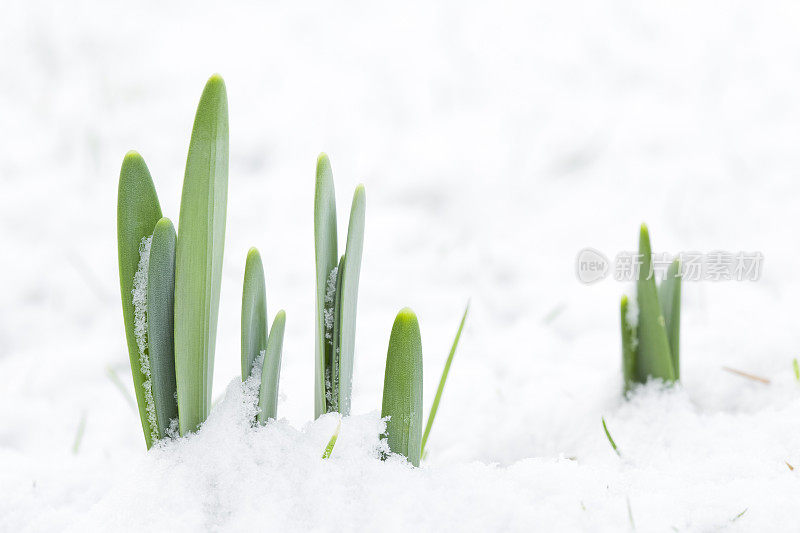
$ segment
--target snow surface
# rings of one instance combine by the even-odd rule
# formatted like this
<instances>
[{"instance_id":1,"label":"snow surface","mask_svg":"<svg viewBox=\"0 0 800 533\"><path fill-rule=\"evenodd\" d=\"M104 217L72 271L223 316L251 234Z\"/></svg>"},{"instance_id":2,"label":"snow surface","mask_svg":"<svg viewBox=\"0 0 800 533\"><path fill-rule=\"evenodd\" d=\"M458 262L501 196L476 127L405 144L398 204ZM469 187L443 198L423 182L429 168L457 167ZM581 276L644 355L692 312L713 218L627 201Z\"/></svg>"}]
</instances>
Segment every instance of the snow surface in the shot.
<instances>
[{"instance_id":1,"label":"snow surface","mask_svg":"<svg viewBox=\"0 0 800 533\"><path fill-rule=\"evenodd\" d=\"M797 531L800 488L800 466L800 390L790 363L800 352L797 206L800 184L800 6L790 1L514 2L291 3L109 2L50 3L10 0L0 16L0 233L3 292L0 323L0 531L196 529L511 531L626 531L654 531ZM241 285L247 249L255 244L264 258L269 301L288 312L278 421L254 430L241 421L242 390L230 386L201 433L146 454L135 408L119 298L115 222L118 168L127 149L140 150L153 174L164 214L176 220L192 118L205 80L213 71L224 75L229 94L231 139L229 204L215 372L215 396L238 374ZM592 246L609 257L635 250L642 221L648 222L654 251L760 251L766 259L759 282L685 283L681 351L683 387L664 392L652 384L623 402L619 326L620 283L609 279L586 286L575 279L575 256ZM320 457L338 421L330 414L313 423L314 308L313 189L316 156L323 150L331 156L340 206L347 206L353 187L364 181L370 195L360 288L352 410L329 461ZM463 307L471 296L471 310L420 470L375 457L386 346L395 312L410 305L420 317L425 355L425 402L429 406ZM769 378L768 386L723 371L724 365ZM603 416L622 454L615 456L601 428Z\"/></svg>"}]
</instances>

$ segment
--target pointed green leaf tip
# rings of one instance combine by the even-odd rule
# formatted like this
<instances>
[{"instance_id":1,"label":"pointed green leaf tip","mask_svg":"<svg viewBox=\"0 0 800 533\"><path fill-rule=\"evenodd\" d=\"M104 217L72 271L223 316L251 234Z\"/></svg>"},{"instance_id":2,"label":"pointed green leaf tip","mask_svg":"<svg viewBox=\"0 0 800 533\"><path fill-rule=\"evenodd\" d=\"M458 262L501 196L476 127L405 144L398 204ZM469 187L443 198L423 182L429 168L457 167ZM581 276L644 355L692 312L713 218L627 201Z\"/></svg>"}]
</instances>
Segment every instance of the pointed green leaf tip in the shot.
<instances>
[{"instance_id":1,"label":"pointed green leaf tip","mask_svg":"<svg viewBox=\"0 0 800 533\"><path fill-rule=\"evenodd\" d=\"M147 297L147 333L152 395L159 439L166 437L172 419L178 419L178 410L175 398L176 390L174 348L173 338L174 328L174 296L176 233L172 222L166 217L159 220L154 230L150 252Z\"/></svg>"},{"instance_id":2,"label":"pointed green leaf tip","mask_svg":"<svg viewBox=\"0 0 800 533\"><path fill-rule=\"evenodd\" d=\"M180 431L181 435L195 430L207 417L210 406L225 230L228 180L228 111L225 85L221 77L215 75L208 80L198 105L190 142L181 201L176 259L175 308L175 359Z\"/></svg>"},{"instance_id":3,"label":"pointed green leaf tip","mask_svg":"<svg viewBox=\"0 0 800 533\"><path fill-rule=\"evenodd\" d=\"M414 466L419 466L421 449L423 384L422 353L420 332L417 317L411 309L405 308L398 313L391 332L386 365L381 418L389 417L386 427L386 433L389 447L392 452L405 456Z\"/></svg>"},{"instance_id":4,"label":"pointed green leaf tip","mask_svg":"<svg viewBox=\"0 0 800 533\"><path fill-rule=\"evenodd\" d=\"M652 254L648 230L646 225L642 224L640 232L639 251L641 262L637 283L637 300L638 308L637 337L635 374L637 382L645 382L649 377L660 378L668 382L676 380L667 334L665 320L661 311L652 264Z\"/></svg>"},{"instance_id":5,"label":"pointed green leaf tip","mask_svg":"<svg viewBox=\"0 0 800 533\"><path fill-rule=\"evenodd\" d=\"M286 317L285 311L281 310L276 314L268 339L262 370L258 404L259 410L257 418L258 422L263 424L269 419L275 419L277 415L280 370Z\"/></svg>"},{"instance_id":6,"label":"pointed green leaf tip","mask_svg":"<svg viewBox=\"0 0 800 533\"><path fill-rule=\"evenodd\" d=\"M242 381L246 380L251 374L254 361L262 351L266 350L268 330L267 321L267 308L265 282L262 260L257 248L251 248L247 254L244 277L242 301L241 322L241 371Z\"/></svg>"},{"instance_id":7,"label":"pointed green leaf tip","mask_svg":"<svg viewBox=\"0 0 800 533\"><path fill-rule=\"evenodd\" d=\"M136 337L133 299L134 277L138 269L140 260L139 248L142 240L152 235L156 224L162 216L161 210L155 188L149 171L142 157L136 151L130 151L124 157L120 172L118 192L117 221L119 270L122 308L135 393L146 445L149 449L152 444L152 430L148 418L144 384L146 378L141 369L140 355Z\"/></svg>"}]
</instances>

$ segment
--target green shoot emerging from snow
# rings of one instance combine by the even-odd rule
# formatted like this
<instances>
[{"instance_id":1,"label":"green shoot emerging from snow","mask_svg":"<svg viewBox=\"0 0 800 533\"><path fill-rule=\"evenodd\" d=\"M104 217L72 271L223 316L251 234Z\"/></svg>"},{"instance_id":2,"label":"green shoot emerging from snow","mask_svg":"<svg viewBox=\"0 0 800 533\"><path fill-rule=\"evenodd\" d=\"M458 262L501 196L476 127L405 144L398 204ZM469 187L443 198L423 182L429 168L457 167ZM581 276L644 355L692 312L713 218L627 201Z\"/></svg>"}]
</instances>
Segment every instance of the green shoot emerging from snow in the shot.
<instances>
[{"instance_id":1,"label":"green shoot emerging from snow","mask_svg":"<svg viewBox=\"0 0 800 533\"><path fill-rule=\"evenodd\" d=\"M606 420L602 417L601 417L603 428L606 436L609 442L615 453L619 456L621 455L607 427Z\"/></svg>"},{"instance_id":2,"label":"green shoot emerging from snow","mask_svg":"<svg viewBox=\"0 0 800 533\"><path fill-rule=\"evenodd\" d=\"M392 328L387 355L381 417L387 418L386 431L389 449L394 453L405 456L413 466L419 466L421 455L423 378L421 339L417 317L411 309L405 308L398 313Z\"/></svg>"},{"instance_id":3,"label":"green shoot emerging from snow","mask_svg":"<svg viewBox=\"0 0 800 533\"><path fill-rule=\"evenodd\" d=\"M650 378L658 378L668 382L677 381L680 376L679 354L680 332L681 267L679 260L674 261L668 269L664 281L657 287L654 273L650 240L647 227L642 223L640 234L639 253L641 260L636 287L635 306L626 295L622 297L620 309L622 338L623 374L626 392L635 383L644 383Z\"/></svg>"},{"instance_id":4,"label":"green shoot emerging from snow","mask_svg":"<svg viewBox=\"0 0 800 533\"><path fill-rule=\"evenodd\" d=\"M178 418L182 435L193 430L206 419L210 395L226 213L228 150L227 101L224 83L216 74L208 80L197 110L188 156L180 212L181 237L179 241L171 220L163 217L153 182L142 156L130 151L123 160L119 182L117 218L119 270L123 313L135 393L146 444L149 449L156 440L165 437Z\"/></svg>"},{"instance_id":5,"label":"green shoot emerging from snow","mask_svg":"<svg viewBox=\"0 0 800 533\"><path fill-rule=\"evenodd\" d=\"M337 421L337 426L326 447L322 455L322 459L328 459L331 455L337 441L341 428L341 418Z\"/></svg>"},{"instance_id":6,"label":"green shoot emerging from snow","mask_svg":"<svg viewBox=\"0 0 800 533\"><path fill-rule=\"evenodd\" d=\"M469 302L465 309L450 351L443 370L438 387L428 418L422 439L421 448L421 455L425 458L425 446L434 421L449 372L460 338L467 316L469 309Z\"/></svg>"},{"instance_id":7,"label":"green shoot emerging from snow","mask_svg":"<svg viewBox=\"0 0 800 533\"><path fill-rule=\"evenodd\" d=\"M345 415L350 413L357 301L364 233L366 198L363 184L357 187L353 196L344 255L338 256L337 223L334 185L330 162L325 154L321 154L317 160L314 212L317 307L317 326L315 332L315 418L327 412L338 412Z\"/></svg>"}]
</instances>

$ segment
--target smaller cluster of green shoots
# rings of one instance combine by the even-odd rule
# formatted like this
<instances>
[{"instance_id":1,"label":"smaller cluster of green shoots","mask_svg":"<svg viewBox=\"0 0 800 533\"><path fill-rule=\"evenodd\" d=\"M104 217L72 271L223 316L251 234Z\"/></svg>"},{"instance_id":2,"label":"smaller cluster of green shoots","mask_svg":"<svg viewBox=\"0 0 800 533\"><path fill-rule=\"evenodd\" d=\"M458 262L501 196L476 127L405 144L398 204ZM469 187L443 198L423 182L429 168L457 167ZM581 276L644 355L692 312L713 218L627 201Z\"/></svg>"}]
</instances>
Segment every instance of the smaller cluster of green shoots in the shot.
<instances>
[{"instance_id":1,"label":"smaller cluster of green shoots","mask_svg":"<svg viewBox=\"0 0 800 533\"><path fill-rule=\"evenodd\" d=\"M664 280L657 286L654 273L652 252L647 226L642 224L640 232L639 247L640 266L636 283L635 306L625 295L621 299L621 320L623 373L625 393L638 383L644 383L651 378L656 378L668 383L674 382L680 379L679 352L680 331L681 265L677 259L669 265Z\"/></svg>"},{"instance_id":2,"label":"smaller cluster of green shoots","mask_svg":"<svg viewBox=\"0 0 800 533\"><path fill-rule=\"evenodd\" d=\"M353 195L344 254L338 254L335 190L330 161L324 153L317 159L314 215L316 270L316 297L315 418L332 411L345 416L350 415L358 291L365 223L366 193L363 185L357 186ZM418 322L415 313L406 307L397 315L390 337L385 374L382 409L382 417L387 418L386 435L390 451L406 457L415 467L420 463L467 314L466 309L444 369L424 434L422 430L422 348ZM324 453L323 458L330 457L339 431L339 426Z\"/></svg>"}]
</instances>

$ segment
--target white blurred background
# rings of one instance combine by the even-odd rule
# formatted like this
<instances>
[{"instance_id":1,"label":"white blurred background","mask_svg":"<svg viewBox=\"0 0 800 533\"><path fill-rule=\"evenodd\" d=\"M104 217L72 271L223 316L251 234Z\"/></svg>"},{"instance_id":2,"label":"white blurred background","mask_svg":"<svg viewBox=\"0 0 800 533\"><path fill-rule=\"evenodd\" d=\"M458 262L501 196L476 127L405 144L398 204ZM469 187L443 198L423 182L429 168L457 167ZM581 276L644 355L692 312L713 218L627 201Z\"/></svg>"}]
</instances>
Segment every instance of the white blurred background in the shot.
<instances>
[{"instance_id":1,"label":"white blurred background","mask_svg":"<svg viewBox=\"0 0 800 533\"><path fill-rule=\"evenodd\" d=\"M403 306L413 307L420 317L425 358L425 403L429 406L464 304L471 297L472 308L430 441L431 463L474 460L511 464L519 459L607 447L597 420L618 407L621 384L617 305L625 286L611 279L586 287L575 278L575 255L589 245L611 256L637 246L639 223L648 222L655 251L761 251L765 256L761 281L685 284L682 374L693 403L707 412L747 412L794 397L794 392L774 386L768 395L758 385L719 371L724 364L790 383L792 358L800 353L798 202L800 167L800 9L793 1L558 2L122 2L3 2L0 32L0 338L0 458L17 466L12 480L25 485L56 462L81 460L97 471L144 451L137 414L109 375L115 374L132 389L120 307L116 249L116 186L124 152L136 148L149 164L165 215L176 221L189 135L199 95L208 76L217 71L226 79L230 114L230 165L228 219L215 373L215 396L238 374L241 284L246 250L257 245L264 259L270 320L281 307L288 312L279 414L299 426L312 418L314 338L313 195L315 158L323 150L333 161L342 240L353 188L363 181L367 191L367 223L358 312L354 413L379 410L386 349L393 316ZM100 491L95 481L77 482L70 490ZM76 455L72 447L82 418L86 429Z\"/></svg>"}]
</instances>

